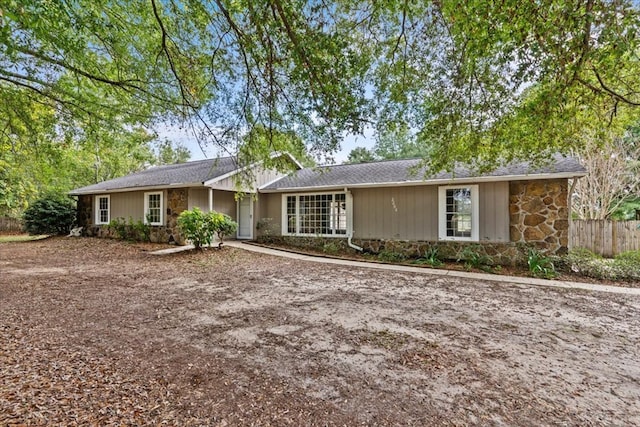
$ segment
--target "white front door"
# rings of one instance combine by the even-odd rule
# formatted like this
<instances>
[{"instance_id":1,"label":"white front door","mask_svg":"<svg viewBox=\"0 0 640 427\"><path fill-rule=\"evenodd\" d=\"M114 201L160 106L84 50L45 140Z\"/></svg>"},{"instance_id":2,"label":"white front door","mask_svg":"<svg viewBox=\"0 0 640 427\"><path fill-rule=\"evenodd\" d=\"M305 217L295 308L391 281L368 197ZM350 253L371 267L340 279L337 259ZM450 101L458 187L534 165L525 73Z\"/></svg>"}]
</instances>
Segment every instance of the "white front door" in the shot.
<instances>
[{"instance_id":1,"label":"white front door","mask_svg":"<svg viewBox=\"0 0 640 427\"><path fill-rule=\"evenodd\" d=\"M253 239L253 203L251 195L246 195L242 199L238 201L238 224L237 239Z\"/></svg>"}]
</instances>

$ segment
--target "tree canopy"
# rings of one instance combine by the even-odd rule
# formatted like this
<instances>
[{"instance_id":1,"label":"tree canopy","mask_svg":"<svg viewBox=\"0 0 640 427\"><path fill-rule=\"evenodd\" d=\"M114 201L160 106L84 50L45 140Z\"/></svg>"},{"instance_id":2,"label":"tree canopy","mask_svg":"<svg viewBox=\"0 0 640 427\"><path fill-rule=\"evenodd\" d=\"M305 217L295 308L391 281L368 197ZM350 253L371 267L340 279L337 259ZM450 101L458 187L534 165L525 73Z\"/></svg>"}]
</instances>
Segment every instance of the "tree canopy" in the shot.
<instances>
[{"instance_id":1,"label":"tree canopy","mask_svg":"<svg viewBox=\"0 0 640 427\"><path fill-rule=\"evenodd\" d=\"M305 143L306 151L319 157L336 151L346 133L361 133L366 126L376 127L380 136L390 124L410 129L427 165L435 169L452 168L455 161L470 162L483 169L516 158L542 160L555 151L567 152L583 142L574 137L586 114L593 126L614 126L621 115L638 117L640 102L640 12L633 0L558 0L489 2L482 0L385 1L177 0L133 0L75 1L9 0L0 7L0 95L4 101L12 94L52 107L58 124L64 116L74 125L79 120L92 120L96 125L116 122L129 127L152 124L160 120L188 120L202 144L214 144L227 151L236 148L255 127L277 131L280 136L293 133ZM246 150L254 160L268 159L271 144L257 144Z\"/></svg>"}]
</instances>

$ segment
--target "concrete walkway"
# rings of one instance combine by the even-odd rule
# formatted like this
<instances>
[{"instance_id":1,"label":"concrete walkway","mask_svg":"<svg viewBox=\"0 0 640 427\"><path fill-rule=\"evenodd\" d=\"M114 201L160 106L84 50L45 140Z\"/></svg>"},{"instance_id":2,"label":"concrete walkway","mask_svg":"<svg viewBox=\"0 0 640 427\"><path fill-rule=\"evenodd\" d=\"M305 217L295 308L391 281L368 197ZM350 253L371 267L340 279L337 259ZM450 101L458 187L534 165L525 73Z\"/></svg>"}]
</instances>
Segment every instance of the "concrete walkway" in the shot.
<instances>
[{"instance_id":1,"label":"concrete walkway","mask_svg":"<svg viewBox=\"0 0 640 427\"><path fill-rule=\"evenodd\" d=\"M228 241L223 245L258 253L306 261L345 266L422 274L453 277L513 284L574 289L632 295L640 295L640 288L634 288L555 280L550 280L526 277L510 276L448 270L404 265L375 263L302 254L269 248L241 241ZM192 245L187 245L151 252L154 255L162 255L194 249Z\"/></svg>"}]
</instances>

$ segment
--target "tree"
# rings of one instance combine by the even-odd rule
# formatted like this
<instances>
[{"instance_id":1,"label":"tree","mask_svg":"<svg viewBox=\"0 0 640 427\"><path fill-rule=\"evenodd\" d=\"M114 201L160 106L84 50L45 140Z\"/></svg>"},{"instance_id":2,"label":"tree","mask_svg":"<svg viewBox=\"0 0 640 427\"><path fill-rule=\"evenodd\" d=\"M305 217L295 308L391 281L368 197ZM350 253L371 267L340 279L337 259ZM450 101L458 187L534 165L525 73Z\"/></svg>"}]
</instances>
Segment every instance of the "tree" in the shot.
<instances>
[{"instance_id":1,"label":"tree","mask_svg":"<svg viewBox=\"0 0 640 427\"><path fill-rule=\"evenodd\" d=\"M607 114L596 114L599 127L615 123L622 112L640 107L639 10L634 0L547 0L535 1L388 1L284 2L280 0L166 0L43 2L38 0L10 1L3 4L0 16L0 79L7 87L24 89L33 97L53 103L58 114L70 117L90 116L105 124L119 117L136 127L168 116L175 120L187 119L202 142L216 144L223 151L236 152L254 128L267 129L268 145L276 134L296 133L312 154L331 155L346 133L361 133L365 127L401 123L414 133L419 152L431 169L451 169L456 161L470 162L484 169L515 158L542 160L555 151L568 152L575 144L574 134L580 123L575 119L585 110L606 110ZM245 150L256 160L268 160L267 150Z\"/></svg>"},{"instance_id":2,"label":"tree","mask_svg":"<svg viewBox=\"0 0 640 427\"><path fill-rule=\"evenodd\" d=\"M370 162L377 160L373 153L369 150L364 147L357 147L352 149L348 155L348 158L346 162L351 164L355 163L359 163Z\"/></svg>"},{"instance_id":3,"label":"tree","mask_svg":"<svg viewBox=\"0 0 640 427\"><path fill-rule=\"evenodd\" d=\"M583 149L574 153L580 160L587 170L587 175L576 181L572 198L572 210L580 219L607 219L626 202L636 199L640 193L640 139L629 140L613 134L608 130L602 130L588 139Z\"/></svg>"},{"instance_id":4,"label":"tree","mask_svg":"<svg viewBox=\"0 0 640 427\"><path fill-rule=\"evenodd\" d=\"M418 142L415 135L411 133L406 123L391 123L382 125L383 129L379 130L374 148L374 152L377 158L386 160L397 159L417 158L426 156L427 152L427 148L426 144Z\"/></svg>"},{"instance_id":5,"label":"tree","mask_svg":"<svg viewBox=\"0 0 640 427\"><path fill-rule=\"evenodd\" d=\"M162 165L181 163L187 162L191 156L190 150L182 144L169 141L167 138L157 144L156 153L156 158L155 163Z\"/></svg>"}]
</instances>

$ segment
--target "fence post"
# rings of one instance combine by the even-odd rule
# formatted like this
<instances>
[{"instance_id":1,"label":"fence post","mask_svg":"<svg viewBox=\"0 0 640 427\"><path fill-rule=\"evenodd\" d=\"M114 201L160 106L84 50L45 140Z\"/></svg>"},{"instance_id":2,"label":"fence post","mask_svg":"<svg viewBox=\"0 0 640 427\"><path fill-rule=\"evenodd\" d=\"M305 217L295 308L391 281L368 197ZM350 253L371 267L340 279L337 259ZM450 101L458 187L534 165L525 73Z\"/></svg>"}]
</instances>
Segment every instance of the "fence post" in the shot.
<instances>
[{"instance_id":1,"label":"fence post","mask_svg":"<svg viewBox=\"0 0 640 427\"><path fill-rule=\"evenodd\" d=\"M613 220L611 223L612 227L612 257L615 257L617 254L617 248L618 244L617 239L618 235L617 230L617 221Z\"/></svg>"}]
</instances>

